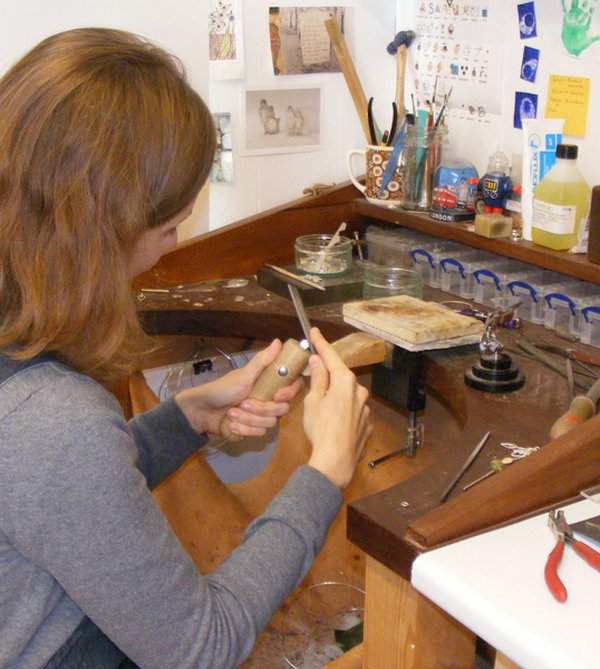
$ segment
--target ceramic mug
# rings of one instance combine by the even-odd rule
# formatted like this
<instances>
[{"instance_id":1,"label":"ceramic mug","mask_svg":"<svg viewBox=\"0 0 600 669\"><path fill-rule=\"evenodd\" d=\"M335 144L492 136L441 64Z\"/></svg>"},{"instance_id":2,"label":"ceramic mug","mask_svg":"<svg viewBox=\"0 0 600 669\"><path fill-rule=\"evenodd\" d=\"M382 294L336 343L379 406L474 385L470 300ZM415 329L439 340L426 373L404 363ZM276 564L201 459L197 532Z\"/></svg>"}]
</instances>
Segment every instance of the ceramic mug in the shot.
<instances>
[{"instance_id":1,"label":"ceramic mug","mask_svg":"<svg viewBox=\"0 0 600 669\"><path fill-rule=\"evenodd\" d=\"M400 206L404 198L404 175L400 161L385 189L379 194L384 175L393 147L368 145L366 149L354 149L349 152L347 158L347 167L350 178L354 186L363 193L368 201L378 204L386 204L390 206ZM353 168L353 158L356 154L364 157L366 163L365 178L365 185L361 184L356 178Z\"/></svg>"}]
</instances>

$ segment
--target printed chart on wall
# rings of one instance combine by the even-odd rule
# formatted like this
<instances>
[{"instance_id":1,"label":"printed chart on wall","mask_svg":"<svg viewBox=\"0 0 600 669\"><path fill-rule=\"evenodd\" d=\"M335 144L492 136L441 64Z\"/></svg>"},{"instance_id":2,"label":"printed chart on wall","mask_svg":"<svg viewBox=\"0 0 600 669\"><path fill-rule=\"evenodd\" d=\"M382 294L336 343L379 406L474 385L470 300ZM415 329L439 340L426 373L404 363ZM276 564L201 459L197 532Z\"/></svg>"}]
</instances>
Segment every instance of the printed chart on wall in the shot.
<instances>
[{"instance_id":1,"label":"printed chart on wall","mask_svg":"<svg viewBox=\"0 0 600 669\"><path fill-rule=\"evenodd\" d=\"M502 114L502 87L497 83L502 81L502 65L496 11L496 0L416 0L416 39L409 49L414 63L417 105L422 108L435 97L435 101L439 106L450 91L448 109L453 116L479 123L491 123L490 115Z\"/></svg>"}]
</instances>

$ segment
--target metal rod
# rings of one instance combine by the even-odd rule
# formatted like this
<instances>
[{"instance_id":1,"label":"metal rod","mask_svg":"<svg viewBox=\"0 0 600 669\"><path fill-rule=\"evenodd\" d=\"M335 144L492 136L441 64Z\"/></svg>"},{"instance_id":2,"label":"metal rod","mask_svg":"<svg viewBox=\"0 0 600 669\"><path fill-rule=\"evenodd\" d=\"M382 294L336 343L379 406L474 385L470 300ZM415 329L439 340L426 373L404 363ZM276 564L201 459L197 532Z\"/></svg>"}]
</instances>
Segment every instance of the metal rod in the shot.
<instances>
[{"instance_id":1,"label":"metal rod","mask_svg":"<svg viewBox=\"0 0 600 669\"><path fill-rule=\"evenodd\" d=\"M496 473L496 472L497 471L491 470L484 474L473 481L464 486L463 486L462 490L465 491L489 477Z\"/></svg>"},{"instance_id":2,"label":"metal rod","mask_svg":"<svg viewBox=\"0 0 600 669\"><path fill-rule=\"evenodd\" d=\"M405 451L405 448L402 448L387 454L386 455L368 462L368 467L373 468L378 465L388 460L401 454Z\"/></svg>"},{"instance_id":3,"label":"metal rod","mask_svg":"<svg viewBox=\"0 0 600 669\"><path fill-rule=\"evenodd\" d=\"M452 491L462 476L471 465L487 441L491 433L488 431L480 440L455 477L440 497L440 503L444 502Z\"/></svg>"},{"instance_id":4,"label":"metal rod","mask_svg":"<svg viewBox=\"0 0 600 669\"><path fill-rule=\"evenodd\" d=\"M288 284L288 289L305 338L309 346L309 350L313 353L317 352L311 342L310 337L310 322L306 313L298 288L292 284Z\"/></svg>"}]
</instances>

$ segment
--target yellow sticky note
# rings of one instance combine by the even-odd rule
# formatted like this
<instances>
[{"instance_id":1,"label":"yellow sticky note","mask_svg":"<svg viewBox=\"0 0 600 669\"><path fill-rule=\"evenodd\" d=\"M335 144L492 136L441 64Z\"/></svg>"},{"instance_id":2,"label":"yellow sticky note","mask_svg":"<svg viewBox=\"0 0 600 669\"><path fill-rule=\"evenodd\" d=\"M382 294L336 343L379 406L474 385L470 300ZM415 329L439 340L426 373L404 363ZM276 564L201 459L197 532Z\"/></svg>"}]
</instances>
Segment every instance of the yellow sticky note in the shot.
<instances>
[{"instance_id":1,"label":"yellow sticky note","mask_svg":"<svg viewBox=\"0 0 600 669\"><path fill-rule=\"evenodd\" d=\"M590 86L590 79L582 77L550 75L549 80L545 114L545 118L565 118L565 124L563 134L572 136L583 137L586 133Z\"/></svg>"}]
</instances>

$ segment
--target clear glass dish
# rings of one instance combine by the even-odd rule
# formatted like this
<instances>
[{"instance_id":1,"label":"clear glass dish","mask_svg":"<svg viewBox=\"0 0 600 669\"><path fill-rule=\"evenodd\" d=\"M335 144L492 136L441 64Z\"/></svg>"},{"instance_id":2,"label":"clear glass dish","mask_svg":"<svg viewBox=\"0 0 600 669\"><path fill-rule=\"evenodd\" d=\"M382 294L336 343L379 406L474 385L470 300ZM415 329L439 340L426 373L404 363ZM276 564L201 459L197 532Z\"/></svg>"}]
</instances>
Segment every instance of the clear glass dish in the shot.
<instances>
[{"instance_id":1,"label":"clear glass dish","mask_svg":"<svg viewBox=\"0 0 600 669\"><path fill-rule=\"evenodd\" d=\"M317 275L340 275L349 271L352 264L352 242L348 237L340 236L337 243L330 245L333 234L312 234L298 237L294 245L296 268L305 273Z\"/></svg>"},{"instance_id":2,"label":"clear glass dish","mask_svg":"<svg viewBox=\"0 0 600 669\"><path fill-rule=\"evenodd\" d=\"M423 290L422 285L422 279L419 273L415 270L409 269L402 267L396 267L376 264L371 262L365 262L363 289L363 298L368 299L386 297L394 295L409 295L421 299Z\"/></svg>"}]
</instances>

